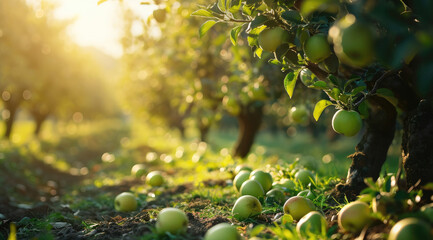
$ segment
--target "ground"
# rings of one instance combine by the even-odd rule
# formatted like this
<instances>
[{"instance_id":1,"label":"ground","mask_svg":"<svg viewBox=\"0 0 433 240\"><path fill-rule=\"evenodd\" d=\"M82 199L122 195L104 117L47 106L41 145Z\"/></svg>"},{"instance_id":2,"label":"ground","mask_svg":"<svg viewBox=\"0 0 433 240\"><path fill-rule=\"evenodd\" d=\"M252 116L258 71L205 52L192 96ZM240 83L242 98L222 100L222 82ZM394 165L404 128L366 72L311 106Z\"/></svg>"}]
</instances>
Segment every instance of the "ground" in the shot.
<instances>
[{"instance_id":1,"label":"ground","mask_svg":"<svg viewBox=\"0 0 433 240\"><path fill-rule=\"evenodd\" d=\"M329 193L342 179L335 176L344 176L345 167L349 164L343 157L351 143L357 140L342 141L337 148L327 144L327 149L311 147L306 148L304 153L294 153L278 156L273 149L287 149L286 143L266 145L267 135L262 136L263 143L254 149L251 155L244 161L233 159L228 155L229 150L219 146L225 144L224 136L212 135L214 146L194 140L180 140L177 136L162 129L151 130L143 126L132 132L127 125L117 122L108 122L95 128L95 124L82 125L71 132L71 126L65 125L64 129L57 132L56 137L48 136L38 139L24 137L17 140L0 142L0 182L4 187L0 188L0 239L5 239L10 233L10 224L16 223L18 239L157 239L201 239L210 227L223 222L233 223L245 239L256 236L266 239L296 239L295 222L283 217L283 204L263 201L263 214L242 222L232 218L231 209L239 194L233 186L234 169L241 163L270 172L275 181L282 178L293 178L293 169L307 167L319 174L316 186L309 187L315 194L314 202L324 213L329 224L328 239L353 239L359 235L343 233L337 226L336 213L345 203L332 202ZM187 235L179 236L168 235L159 236L154 232L157 213L165 207L178 207L186 213L189 220ZM130 175L130 168L136 163L144 163L150 170L159 170L165 173L166 184L160 187L151 187L142 179ZM137 210L129 213L117 212L114 208L114 197L124 191L134 192L140 205ZM377 224L364 233L366 239L385 239L389 226L384 224ZM295 188L284 191L287 198L308 187L297 184ZM305 137L300 136L293 148L299 147ZM288 143L294 139L281 139Z\"/></svg>"}]
</instances>

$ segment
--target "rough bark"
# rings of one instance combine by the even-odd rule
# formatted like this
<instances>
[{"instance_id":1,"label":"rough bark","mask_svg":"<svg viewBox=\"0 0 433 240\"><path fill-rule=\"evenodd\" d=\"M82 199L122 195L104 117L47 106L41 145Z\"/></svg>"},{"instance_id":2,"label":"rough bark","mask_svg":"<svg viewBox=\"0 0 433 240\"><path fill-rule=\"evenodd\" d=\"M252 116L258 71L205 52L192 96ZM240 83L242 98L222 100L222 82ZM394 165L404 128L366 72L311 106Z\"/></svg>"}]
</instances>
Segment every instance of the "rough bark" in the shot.
<instances>
[{"instance_id":1,"label":"rough bark","mask_svg":"<svg viewBox=\"0 0 433 240\"><path fill-rule=\"evenodd\" d=\"M409 188L421 186L429 182L433 182L433 111L431 103L425 100L421 100L416 110L409 113L404 121L404 132L402 142L402 153L403 163L406 174L407 185ZM431 191L430 193L427 195L431 195Z\"/></svg>"},{"instance_id":2,"label":"rough bark","mask_svg":"<svg viewBox=\"0 0 433 240\"><path fill-rule=\"evenodd\" d=\"M254 142L255 137L259 129L262 122L263 112L263 106L249 106L242 109L241 113L237 116L239 127L239 131L238 138L233 151L233 156L243 158L247 156Z\"/></svg>"},{"instance_id":3,"label":"rough bark","mask_svg":"<svg viewBox=\"0 0 433 240\"><path fill-rule=\"evenodd\" d=\"M397 113L393 105L383 98L377 97L372 97L368 100L370 107L369 116L365 121L365 131L362 139L356 147L356 152L348 157L353 160L348 172L346 183L337 186L337 190L342 193L346 194L347 197L352 198L357 195L360 191L366 187L364 180L366 178L373 178L374 182L378 178L383 164L386 159L388 149L394 137L396 119Z\"/></svg>"}]
</instances>

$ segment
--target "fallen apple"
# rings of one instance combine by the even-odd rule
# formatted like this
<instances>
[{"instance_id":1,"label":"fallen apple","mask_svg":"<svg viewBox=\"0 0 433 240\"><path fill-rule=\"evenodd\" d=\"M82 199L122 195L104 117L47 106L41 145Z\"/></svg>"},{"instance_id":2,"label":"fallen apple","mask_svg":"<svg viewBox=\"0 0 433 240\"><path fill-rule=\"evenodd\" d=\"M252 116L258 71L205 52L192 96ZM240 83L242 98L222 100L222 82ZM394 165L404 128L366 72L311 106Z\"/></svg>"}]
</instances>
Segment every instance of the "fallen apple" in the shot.
<instances>
[{"instance_id":1,"label":"fallen apple","mask_svg":"<svg viewBox=\"0 0 433 240\"><path fill-rule=\"evenodd\" d=\"M137 208L137 201L135 195L129 192L124 192L122 193L121 193L115 197L114 204L116 211L125 212L135 211Z\"/></svg>"},{"instance_id":2,"label":"fallen apple","mask_svg":"<svg viewBox=\"0 0 433 240\"><path fill-rule=\"evenodd\" d=\"M272 189L266 193L266 201L268 202L283 203L286 199L286 198L282 190L278 189Z\"/></svg>"},{"instance_id":3,"label":"fallen apple","mask_svg":"<svg viewBox=\"0 0 433 240\"><path fill-rule=\"evenodd\" d=\"M301 218L297 224L297 225L296 229L299 235L304 239L308 239L309 234L314 234L312 235L321 236L317 238L319 239L323 239L326 237L327 229L327 224L326 220L322 214L317 211L312 211L307 214Z\"/></svg>"},{"instance_id":4,"label":"fallen apple","mask_svg":"<svg viewBox=\"0 0 433 240\"><path fill-rule=\"evenodd\" d=\"M301 169L295 174L295 178L296 182L298 182L305 187L306 185L307 187L309 183L314 183L315 175L310 171L305 169Z\"/></svg>"},{"instance_id":5,"label":"fallen apple","mask_svg":"<svg viewBox=\"0 0 433 240\"><path fill-rule=\"evenodd\" d=\"M147 169L145 165L143 164L136 164L132 167L131 171L131 175L137 178L140 178L146 175L147 171Z\"/></svg>"},{"instance_id":6,"label":"fallen apple","mask_svg":"<svg viewBox=\"0 0 433 240\"><path fill-rule=\"evenodd\" d=\"M239 192L242 185L245 181L249 179L250 175L251 172L247 170L242 170L236 175L233 181L233 185L235 186Z\"/></svg>"},{"instance_id":7,"label":"fallen apple","mask_svg":"<svg viewBox=\"0 0 433 240\"><path fill-rule=\"evenodd\" d=\"M204 237L204 240L240 240L241 238L236 228L237 227L235 227L228 223L221 223L214 226L207 231Z\"/></svg>"},{"instance_id":8,"label":"fallen apple","mask_svg":"<svg viewBox=\"0 0 433 240\"><path fill-rule=\"evenodd\" d=\"M263 170L253 170L255 171L251 172L250 178L259 182L262 186L264 191L266 192L272 188L273 179L270 173L262 171Z\"/></svg>"},{"instance_id":9,"label":"fallen apple","mask_svg":"<svg viewBox=\"0 0 433 240\"><path fill-rule=\"evenodd\" d=\"M431 230L429 225L425 222L419 219L415 218L405 218L405 219L398 221L392 228L389 235L388 240L422 240L433 239L433 235L431 234Z\"/></svg>"},{"instance_id":10,"label":"fallen apple","mask_svg":"<svg viewBox=\"0 0 433 240\"><path fill-rule=\"evenodd\" d=\"M159 171L151 171L146 177L146 181L150 186L155 187L160 186L164 183L164 179L161 172Z\"/></svg>"},{"instance_id":11,"label":"fallen apple","mask_svg":"<svg viewBox=\"0 0 433 240\"><path fill-rule=\"evenodd\" d=\"M239 197L232 208L232 213L233 217L241 221L246 219L260 214L262 210L262 206L260 202L256 197L249 195Z\"/></svg>"},{"instance_id":12,"label":"fallen apple","mask_svg":"<svg viewBox=\"0 0 433 240\"><path fill-rule=\"evenodd\" d=\"M176 235L185 233L187 230L188 223L188 219L186 215L182 210L175 208L163 208L159 213L157 217L156 229L159 234L163 234L167 232Z\"/></svg>"},{"instance_id":13,"label":"fallen apple","mask_svg":"<svg viewBox=\"0 0 433 240\"><path fill-rule=\"evenodd\" d=\"M315 206L311 200L304 197L299 196L295 196L290 198L285 202L285 203L283 207L284 211L284 213L289 214L294 218L292 219L298 220L300 219L308 213L315 210Z\"/></svg>"},{"instance_id":14,"label":"fallen apple","mask_svg":"<svg viewBox=\"0 0 433 240\"><path fill-rule=\"evenodd\" d=\"M314 200L315 196L313 192L311 190L307 189L302 191L301 191L296 195L299 196L305 197L311 200Z\"/></svg>"},{"instance_id":15,"label":"fallen apple","mask_svg":"<svg viewBox=\"0 0 433 240\"><path fill-rule=\"evenodd\" d=\"M258 181L252 179L248 179L250 180L247 180L241 185L240 190L241 195L250 195L259 198L264 196L265 194L265 193L262 186Z\"/></svg>"},{"instance_id":16,"label":"fallen apple","mask_svg":"<svg viewBox=\"0 0 433 240\"><path fill-rule=\"evenodd\" d=\"M344 230L348 232L356 233L360 231L371 221L371 216L370 218L371 211L369 207L366 203L359 201L355 201L348 204L342 208L338 214L338 225Z\"/></svg>"}]
</instances>

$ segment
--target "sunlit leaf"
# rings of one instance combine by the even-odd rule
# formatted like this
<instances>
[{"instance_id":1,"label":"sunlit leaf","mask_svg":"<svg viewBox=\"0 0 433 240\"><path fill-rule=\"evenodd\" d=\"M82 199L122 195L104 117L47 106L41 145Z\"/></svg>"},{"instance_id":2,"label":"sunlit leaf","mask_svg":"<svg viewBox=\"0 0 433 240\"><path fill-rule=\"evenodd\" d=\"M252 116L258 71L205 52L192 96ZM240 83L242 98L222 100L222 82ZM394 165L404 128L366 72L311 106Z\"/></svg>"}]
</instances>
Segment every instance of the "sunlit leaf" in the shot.
<instances>
[{"instance_id":1,"label":"sunlit leaf","mask_svg":"<svg viewBox=\"0 0 433 240\"><path fill-rule=\"evenodd\" d=\"M353 89L351 93L353 94L351 95L355 95L365 90L366 88L366 86L358 86L360 87L355 87L357 88Z\"/></svg>"},{"instance_id":2,"label":"sunlit leaf","mask_svg":"<svg viewBox=\"0 0 433 240\"><path fill-rule=\"evenodd\" d=\"M384 88L379 88L381 89L377 89L376 94L381 97L385 99L391 103L392 105L397 106L398 102L398 100L394 95L394 94L390 89Z\"/></svg>"},{"instance_id":3,"label":"sunlit leaf","mask_svg":"<svg viewBox=\"0 0 433 240\"><path fill-rule=\"evenodd\" d=\"M227 8L226 7L226 0L218 0L218 3L217 4L219 9L223 12L225 12Z\"/></svg>"},{"instance_id":4,"label":"sunlit leaf","mask_svg":"<svg viewBox=\"0 0 433 240\"><path fill-rule=\"evenodd\" d=\"M323 81L320 80L315 82L310 86L309 86L310 88L321 89L327 89L328 87L327 83Z\"/></svg>"},{"instance_id":5,"label":"sunlit leaf","mask_svg":"<svg viewBox=\"0 0 433 240\"><path fill-rule=\"evenodd\" d=\"M257 57L261 58L263 51L261 48L256 48L256 50L254 52Z\"/></svg>"},{"instance_id":6,"label":"sunlit leaf","mask_svg":"<svg viewBox=\"0 0 433 240\"><path fill-rule=\"evenodd\" d=\"M242 1L240 0L234 0L237 1L233 3L229 10L231 13L235 13L238 12L242 4Z\"/></svg>"},{"instance_id":7,"label":"sunlit leaf","mask_svg":"<svg viewBox=\"0 0 433 240\"><path fill-rule=\"evenodd\" d=\"M199 34L200 38L204 36L217 22L213 20L209 20L204 23L203 23L199 29Z\"/></svg>"},{"instance_id":8,"label":"sunlit leaf","mask_svg":"<svg viewBox=\"0 0 433 240\"><path fill-rule=\"evenodd\" d=\"M15 223L11 223L10 226L10 233L8 239L9 240L15 240L17 239L16 232L16 227Z\"/></svg>"},{"instance_id":9,"label":"sunlit leaf","mask_svg":"<svg viewBox=\"0 0 433 240\"><path fill-rule=\"evenodd\" d=\"M315 108L314 106L313 117L317 122L320 117L325 108L334 104L331 101L323 99L316 103Z\"/></svg>"},{"instance_id":10,"label":"sunlit leaf","mask_svg":"<svg viewBox=\"0 0 433 240\"><path fill-rule=\"evenodd\" d=\"M250 235L252 236L256 236L262 232L266 229L266 226L262 224L258 225L251 230Z\"/></svg>"},{"instance_id":11,"label":"sunlit leaf","mask_svg":"<svg viewBox=\"0 0 433 240\"><path fill-rule=\"evenodd\" d=\"M233 45L236 45L239 33L241 32L243 26L241 25L239 26L238 26L232 29L230 35L230 39Z\"/></svg>"},{"instance_id":12,"label":"sunlit leaf","mask_svg":"<svg viewBox=\"0 0 433 240\"><path fill-rule=\"evenodd\" d=\"M193 16L209 17L214 17L214 16L211 11L205 9L201 9L196 11L195 11L190 15Z\"/></svg>"},{"instance_id":13,"label":"sunlit leaf","mask_svg":"<svg viewBox=\"0 0 433 240\"><path fill-rule=\"evenodd\" d=\"M300 70L298 70L294 72L289 72L286 76L284 80L284 87L288 94L290 98L292 98L295 86L296 86L296 83Z\"/></svg>"},{"instance_id":14,"label":"sunlit leaf","mask_svg":"<svg viewBox=\"0 0 433 240\"><path fill-rule=\"evenodd\" d=\"M303 16L307 16L311 14L311 13L315 11L332 10L330 9L334 7L339 3L335 0L304 0L302 5L301 8L301 13Z\"/></svg>"}]
</instances>

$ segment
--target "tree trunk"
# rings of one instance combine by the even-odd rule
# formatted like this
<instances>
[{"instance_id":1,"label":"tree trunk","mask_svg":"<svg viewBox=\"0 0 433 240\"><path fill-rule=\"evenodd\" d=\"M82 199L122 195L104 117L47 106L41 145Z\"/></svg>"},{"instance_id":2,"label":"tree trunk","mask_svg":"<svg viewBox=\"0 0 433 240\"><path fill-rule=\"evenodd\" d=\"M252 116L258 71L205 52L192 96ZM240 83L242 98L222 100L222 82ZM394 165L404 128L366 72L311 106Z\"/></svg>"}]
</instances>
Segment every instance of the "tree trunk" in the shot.
<instances>
[{"instance_id":1,"label":"tree trunk","mask_svg":"<svg viewBox=\"0 0 433 240\"><path fill-rule=\"evenodd\" d=\"M206 142L208 133L210 129L210 124L204 124L200 123L199 129L200 133L200 141L205 142Z\"/></svg>"},{"instance_id":2,"label":"tree trunk","mask_svg":"<svg viewBox=\"0 0 433 240\"><path fill-rule=\"evenodd\" d=\"M4 138L9 139L10 139L11 134L12 132L15 119L18 108L18 105L13 105L6 109L10 112L10 116L5 121L6 130L5 131Z\"/></svg>"},{"instance_id":3,"label":"tree trunk","mask_svg":"<svg viewBox=\"0 0 433 240\"><path fill-rule=\"evenodd\" d=\"M263 106L249 106L242 109L241 112L237 118L239 126L239 132L237 141L234 148L233 155L235 157L239 157L243 158L247 156L254 142L255 137L260 127L262 121L263 111Z\"/></svg>"},{"instance_id":4,"label":"tree trunk","mask_svg":"<svg viewBox=\"0 0 433 240\"><path fill-rule=\"evenodd\" d=\"M402 142L402 152L403 164L406 174L407 187L419 187L429 182L433 182L433 110L431 104L426 100L422 100L419 104L416 110L415 110L406 117L404 121L404 132ZM432 195L431 191L428 195Z\"/></svg>"},{"instance_id":5,"label":"tree trunk","mask_svg":"<svg viewBox=\"0 0 433 240\"><path fill-rule=\"evenodd\" d=\"M354 199L359 192L366 187L364 180L366 178L371 178L375 181L379 176L383 164L387 156L388 149L394 137L395 128L397 113L393 105L386 100L379 97L375 96L369 98L368 102L370 106L369 117L365 121L366 128L362 139L359 144L355 147L356 152L348 157L352 159L352 163L348 171L346 182L337 186L337 190L340 194L344 194L350 199Z\"/></svg>"},{"instance_id":6,"label":"tree trunk","mask_svg":"<svg viewBox=\"0 0 433 240\"><path fill-rule=\"evenodd\" d=\"M47 118L48 116L48 114L36 114L38 115L32 114L34 118L35 122L35 125L34 134L37 138L40 134L40 132L42 128L43 124Z\"/></svg>"}]
</instances>

